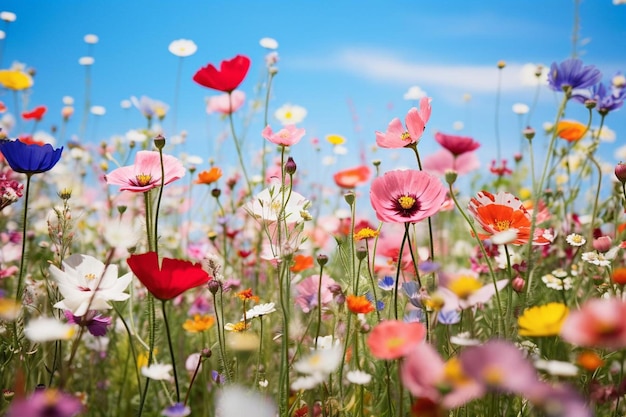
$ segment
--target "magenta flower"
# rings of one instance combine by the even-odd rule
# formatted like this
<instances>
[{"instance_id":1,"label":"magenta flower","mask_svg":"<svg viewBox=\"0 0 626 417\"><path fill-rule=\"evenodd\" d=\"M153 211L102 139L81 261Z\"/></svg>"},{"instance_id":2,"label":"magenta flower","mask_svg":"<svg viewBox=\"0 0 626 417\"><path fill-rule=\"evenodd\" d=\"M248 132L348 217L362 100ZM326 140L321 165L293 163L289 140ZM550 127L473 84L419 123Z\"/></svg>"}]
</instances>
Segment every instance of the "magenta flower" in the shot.
<instances>
[{"instance_id":1,"label":"magenta flower","mask_svg":"<svg viewBox=\"0 0 626 417\"><path fill-rule=\"evenodd\" d=\"M17 398L11 403L5 417L45 416L66 417L71 417L79 415L84 409L81 402L78 398L55 389L45 389L36 391L28 397L24 398Z\"/></svg>"},{"instance_id":2,"label":"magenta flower","mask_svg":"<svg viewBox=\"0 0 626 417\"><path fill-rule=\"evenodd\" d=\"M446 189L438 178L422 171L410 170L396 170L385 173L382 177L374 178L370 191L370 199L377 216L380 221L392 223L415 223L435 214L441 209L446 197Z\"/></svg>"},{"instance_id":3,"label":"magenta flower","mask_svg":"<svg viewBox=\"0 0 626 417\"><path fill-rule=\"evenodd\" d=\"M264 128L262 132L262 136L269 141L277 145L286 146L290 146L295 144L299 142L305 134L305 129L301 128L298 128L294 125L287 125L282 129L275 133L269 125Z\"/></svg>"},{"instance_id":4,"label":"magenta flower","mask_svg":"<svg viewBox=\"0 0 626 417\"><path fill-rule=\"evenodd\" d=\"M159 152L153 151L139 151L136 155L134 165L117 168L105 176L108 184L121 186L120 191L126 190L134 192L146 192L161 185L161 164ZM165 175L164 180L164 186L184 176L186 171L182 163L175 157L168 155L163 155L163 166Z\"/></svg>"},{"instance_id":5,"label":"magenta flower","mask_svg":"<svg viewBox=\"0 0 626 417\"><path fill-rule=\"evenodd\" d=\"M425 126L429 119L431 114L430 98L425 97L420 100L420 110L414 107L409 110L405 119L406 128L404 128L399 118L394 118L389 124L385 134L376 131L376 141L377 145L383 148L399 148L418 143L423 133Z\"/></svg>"},{"instance_id":6,"label":"magenta flower","mask_svg":"<svg viewBox=\"0 0 626 417\"><path fill-rule=\"evenodd\" d=\"M582 306L580 310L572 311L565 320L561 329L561 337L568 342L580 346L605 348L618 350L626 347L626 323L623 318L626 317L626 302L615 298L610 299L592 299L588 301Z\"/></svg>"},{"instance_id":7,"label":"magenta flower","mask_svg":"<svg viewBox=\"0 0 626 417\"><path fill-rule=\"evenodd\" d=\"M438 132L435 135L436 141L442 146L449 151L456 157L463 154L467 152L473 151L480 147L480 143L475 141L470 137L461 136L445 134Z\"/></svg>"}]
</instances>

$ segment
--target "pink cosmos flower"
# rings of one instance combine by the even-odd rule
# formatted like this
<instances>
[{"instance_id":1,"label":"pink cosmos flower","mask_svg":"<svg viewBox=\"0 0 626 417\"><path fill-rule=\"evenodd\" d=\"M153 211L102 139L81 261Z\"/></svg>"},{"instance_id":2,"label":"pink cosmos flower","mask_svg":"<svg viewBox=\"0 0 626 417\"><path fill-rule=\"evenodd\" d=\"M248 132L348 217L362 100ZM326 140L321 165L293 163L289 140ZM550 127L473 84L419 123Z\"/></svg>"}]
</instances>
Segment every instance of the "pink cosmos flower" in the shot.
<instances>
[{"instance_id":1,"label":"pink cosmos flower","mask_svg":"<svg viewBox=\"0 0 626 417\"><path fill-rule=\"evenodd\" d=\"M301 128L298 128L294 125L287 125L282 129L275 133L269 125L264 128L262 132L262 136L269 141L277 145L286 146L290 146L295 144L299 142L305 134L305 129Z\"/></svg>"},{"instance_id":2,"label":"pink cosmos flower","mask_svg":"<svg viewBox=\"0 0 626 417\"><path fill-rule=\"evenodd\" d=\"M473 151L480 147L480 143L475 141L470 137L461 136L444 134L440 132L436 132L435 137L436 141L449 151L455 156L461 155L467 152Z\"/></svg>"},{"instance_id":3,"label":"pink cosmos flower","mask_svg":"<svg viewBox=\"0 0 626 417\"><path fill-rule=\"evenodd\" d=\"M389 124L385 134L376 131L376 141L377 145L383 148L399 148L418 143L423 133L426 124L430 118L431 112L430 98L425 97L420 100L420 110L414 107L409 110L405 119L406 129L403 126L399 118L394 118Z\"/></svg>"},{"instance_id":4,"label":"pink cosmos flower","mask_svg":"<svg viewBox=\"0 0 626 417\"><path fill-rule=\"evenodd\" d=\"M456 157L450 152L444 148L424 158L423 163L423 170L439 175L444 176L447 171L451 170L456 171L458 175L464 175L479 168L480 164L479 160L475 152L467 152Z\"/></svg>"},{"instance_id":5,"label":"pink cosmos flower","mask_svg":"<svg viewBox=\"0 0 626 417\"><path fill-rule=\"evenodd\" d=\"M240 90L235 90L230 95L227 93L207 98L206 105L206 109L207 113L219 113L227 115L236 111L243 106L246 96L244 92Z\"/></svg>"},{"instance_id":6,"label":"pink cosmos flower","mask_svg":"<svg viewBox=\"0 0 626 417\"><path fill-rule=\"evenodd\" d=\"M295 298L295 304L299 306L304 313L308 313L319 305L319 299L321 299L322 307L323 307L333 301L333 295L329 288L338 284L332 278L325 274L323 274L321 284L321 297L318 299L318 292L320 283L320 279L319 275L314 275L304 279L295 286L296 297Z\"/></svg>"},{"instance_id":7,"label":"pink cosmos flower","mask_svg":"<svg viewBox=\"0 0 626 417\"><path fill-rule=\"evenodd\" d=\"M615 298L610 299L592 299L588 301L582 306L580 310L570 312L561 329L561 337L568 342L580 346L605 348L618 350L626 347L626 321L623 320L626 315L626 302Z\"/></svg>"},{"instance_id":8,"label":"pink cosmos flower","mask_svg":"<svg viewBox=\"0 0 626 417\"><path fill-rule=\"evenodd\" d=\"M155 151L139 151L136 155L134 165L117 168L105 176L108 184L121 186L120 191L126 190L134 192L146 192L161 185L161 164L159 152ZM172 156L163 154L163 166L165 175L164 182L164 186L184 176L186 171L182 163L176 158Z\"/></svg>"},{"instance_id":9,"label":"pink cosmos flower","mask_svg":"<svg viewBox=\"0 0 626 417\"><path fill-rule=\"evenodd\" d=\"M382 177L374 178L370 191L370 200L379 221L394 223L415 223L435 214L439 211L446 198L446 190L441 181L437 178L423 171L409 170L396 170L385 173Z\"/></svg>"},{"instance_id":10,"label":"pink cosmos flower","mask_svg":"<svg viewBox=\"0 0 626 417\"><path fill-rule=\"evenodd\" d=\"M391 360L403 357L407 354L425 339L426 333L426 328L422 323L416 322L407 323L399 320L385 320L376 325L368 336L367 340L367 344L373 356L379 359Z\"/></svg>"}]
</instances>

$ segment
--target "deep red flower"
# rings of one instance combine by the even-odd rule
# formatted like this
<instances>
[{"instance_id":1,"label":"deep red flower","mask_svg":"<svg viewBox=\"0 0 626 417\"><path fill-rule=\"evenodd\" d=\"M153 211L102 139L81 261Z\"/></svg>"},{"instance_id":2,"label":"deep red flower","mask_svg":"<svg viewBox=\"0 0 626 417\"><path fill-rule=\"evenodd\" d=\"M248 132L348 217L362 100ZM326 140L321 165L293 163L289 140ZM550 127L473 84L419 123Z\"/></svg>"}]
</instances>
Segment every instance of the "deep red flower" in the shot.
<instances>
[{"instance_id":1,"label":"deep red flower","mask_svg":"<svg viewBox=\"0 0 626 417\"><path fill-rule=\"evenodd\" d=\"M480 143L475 141L470 137L461 136L444 134L439 132L435 133L435 138L438 143L449 151L455 156L456 156L475 150L480 147Z\"/></svg>"},{"instance_id":2,"label":"deep red flower","mask_svg":"<svg viewBox=\"0 0 626 417\"><path fill-rule=\"evenodd\" d=\"M40 121L43 117L47 110L48 109L44 106L39 106L28 112L23 112L21 117L25 120L33 120Z\"/></svg>"},{"instance_id":3,"label":"deep red flower","mask_svg":"<svg viewBox=\"0 0 626 417\"><path fill-rule=\"evenodd\" d=\"M154 297L161 300L168 300L176 297L186 291L204 284L208 282L211 278L206 271L202 269L201 265L187 261L167 258L163 259L160 267L157 252L148 252L140 255L131 255L127 262L132 271Z\"/></svg>"},{"instance_id":4,"label":"deep red flower","mask_svg":"<svg viewBox=\"0 0 626 417\"><path fill-rule=\"evenodd\" d=\"M219 70L211 63L197 71L193 77L194 81L202 86L224 92L230 93L238 87L244 79L250 67L250 59L242 55L238 55L229 60L222 61Z\"/></svg>"}]
</instances>

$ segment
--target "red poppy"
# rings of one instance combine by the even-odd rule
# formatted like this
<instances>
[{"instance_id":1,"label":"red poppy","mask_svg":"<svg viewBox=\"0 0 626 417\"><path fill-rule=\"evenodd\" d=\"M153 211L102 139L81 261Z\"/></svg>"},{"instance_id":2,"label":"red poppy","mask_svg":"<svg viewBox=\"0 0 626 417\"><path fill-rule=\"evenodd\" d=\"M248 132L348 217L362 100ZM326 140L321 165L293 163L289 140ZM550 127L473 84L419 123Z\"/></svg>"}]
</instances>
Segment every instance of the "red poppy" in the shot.
<instances>
[{"instance_id":1,"label":"red poppy","mask_svg":"<svg viewBox=\"0 0 626 417\"><path fill-rule=\"evenodd\" d=\"M4 103L0 101L0 114L4 113L5 111L6 113L7 108L5 104Z\"/></svg>"},{"instance_id":2,"label":"red poppy","mask_svg":"<svg viewBox=\"0 0 626 417\"><path fill-rule=\"evenodd\" d=\"M368 181L371 175L371 171L369 167L365 165L362 165L357 167L342 170L336 173L333 178L335 182L338 186L342 188L351 189Z\"/></svg>"},{"instance_id":3,"label":"red poppy","mask_svg":"<svg viewBox=\"0 0 626 417\"><path fill-rule=\"evenodd\" d=\"M242 55L238 55L229 60L222 61L219 70L211 63L197 71L193 77L194 81L202 86L224 92L230 93L238 87L244 79L250 67L250 59Z\"/></svg>"},{"instance_id":4,"label":"red poppy","mask_svg":"<svg viewBox=\"0 0 626 417\"><path fill-rule=\"evenodd\" d=\"M167 258L163 259L160 267L159 262L156 252L149 252L138 255L131 255L127 262L132 271L153 296L161 300L168 300L176 297L189 289L194 288L207 283L211 278L206 271L202 269L201 265L187 261Z\"/></svg>"},{"instance_id":5,"label":"red poppy","mask_svg":"<svg viewBox=\"0 0 626 417\"><path fill-rule=\"evenodd\" d=\"M29 112L23 112L21 117L25 120L33 120L40 121L43 117L47 110L48 109L44 106L39 106Z\"/></svg>"}]
</instances>

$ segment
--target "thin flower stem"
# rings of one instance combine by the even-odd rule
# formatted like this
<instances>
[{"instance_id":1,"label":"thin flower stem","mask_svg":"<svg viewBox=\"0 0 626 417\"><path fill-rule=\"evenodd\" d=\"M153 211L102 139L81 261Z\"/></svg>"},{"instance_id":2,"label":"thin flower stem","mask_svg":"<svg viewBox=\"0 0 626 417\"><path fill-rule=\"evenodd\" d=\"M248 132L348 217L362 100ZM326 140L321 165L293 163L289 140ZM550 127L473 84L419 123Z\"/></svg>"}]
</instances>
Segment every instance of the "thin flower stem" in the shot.
<instances>
[{"instance_id":1,"label":"thin flower stem","mask_svg":"<svg viewBox=\"0 0 626 417\"><path fill-rule=\"evenodd\" d=\"M158 231L158 219L160 207L161 202L163 193L165 178L164 165L162 147L158 147L159 155L160 159L161 177L160 185L156 203L156 206L154 216L154 250L157 255L158 260L158 238L159 240Z\"/></svg>"},{"instance_id":2,"label":"thin flower stem","mask_svg":"<svg viewBox=\"0 0 626 417\"><path fill-rule=\"evenodd\" d=\"M407 239L408 244L413 266L415 271L417 280L421 290L422 284L419 272L419 267L417 261L415 257L415 253L412 248L411 239ZM426 331L426 339L427 343L430 339L430 327L428 311L425 307L423 310L424 311ZM406 227L408 233L408 223L405 223Z\"/></svg>"},{"instance_id":3,"label":"thin flower stem","mask_svg":"<svg viewBox=\"0 0 626 417\"><path fill-rule=\"evenodd\" d=\"M260 315L259 318L260 325L259 344L259 350L257 360L254 386L257 388L260 380L259 377L262 359L263 347L263 335L264 331L263 320L263 315Z\"/></svg>"},{"instance_id":4,"label":"thin flower stem","mask_svg":"<svg viewBox=\"0 0 626 417\"><path fill-rule=\"evenodd\" d=\"M367 261L367 268L368 276L370 280L371 289L374 300L375 306L378 306L378 298L376 290L376 287L373 274L370 265L370 257L368 240L365 238L365 243L368 257L366 261ZM377 321L379 322L381 321L380 312L377 307L375 310L377 317ZM375 250L374 253L375 255Z\"/></svg>"},{"instance_id":5,"label":"thin flower stem","mask_svg":"<svg viewBox=\"0 0 626 417\"><path fill-rule=\"evenodd\" d=\"M20 266L15 299L17 303L20 303L22 299L22 291L26 261L25 257L26 249L27 236L26 235L27 229L28 207L28 203L30 187L31 180L32 174L27 174L26 185L24 195L24 206L22 224L22 236L21 255ZM15 334L17 341L17 333L16 336Z\"/></svg>"},{"instance_id":6,"label":"thin flower stem","mask_svg":"<svg viewBox=\"0 0 626 417\"><path fill-rule=\"evenodd\" d=\"M232 93L228 93L230 110L228 115L231 131L233 137L233 141L235 145L237 154L242 172L248 188L247 190L247 194L252 194L252 186L247 173L246 166L244 162L241 147L237 138L235 129L234 124L232 106Z\"/></svg>"},{"instance_id":7,"label":"thin flower stem","mask_svg":"<svg viewBox=\"0 0 626 417\"><path fill-rule=\"evenodd\" d=\"M268 117L269 103L271 91L272 82L275 74L271 71L268 71L268 80L265 99L264 118L264 127L268 125L269 121L268 122ZM267 141L262 137L263 142L262 153L262 163L261 178L265 178L267 166L266 156L267 150Z\"/></svg>"},{"instance_id":8,"label":"thin flower stem","mask_svg":"<svg viewBox=\"0 0 626 417\"><path fill-rule=\"evenodd\" d=\"M170 351L170 355L172 363L174 379L175 380L176 396L177 402L180 402L180 394L178 376L176 367L175 356L172 343L170 329L167 317L166 310L166 301L161 299L162 303L161 305L162 307L163 318L165 326L168 344L168 347Z\"/></svg>"},{"instance_id":9,"label":"thin flower stem","mask_svg":"<svg viewBox=\"0 0 626 417\"><path fill-rule=\"evenodd\" d=\"M497 163L501 163L501 149L500 136L499 119L501 95L502 73L503 68L499 64L498 69L498 78L496 94L495 112L494 123L495 133L496 147L496 151Z\"/></svg>"},{"instance_id":10,"label":"thin flower stem","mask_svg":"<svg viewBox=\"0 0 626 417\"><path fill-rule=\"evenodd\" d=\"M430 260L434 262L435 261L434 244L433 229L431 217L428 217L427 220L428 224L429 238ZM413 146L410 146L413 150L415 154L419 169L421 171L423 170L419 153L416 144L413 144Z\"/></svg>"},{"instance_id":11,"label":"thin flower stem","mask_svg":"<svg viewBox=\"0 0 626 417\"><path fill-rule=\"evenodd\" d=\"M405 230L401 244L398 257L397 266L393 298L394 304L394 317L397 321L398 317L398 291L400 275L401 268L402 262L402 256L404 248L408 235L408 223L405 223ZM419 283L419 284L421 288L421 283Z\"/></svg>"},{"instance_id":12,"label":"thin flower stem","mask_svg":"<svg viewBox=\"0 0 626 417\"><path fill-rule=\"evenodd\" d=\"M198 363L197 363L193 374L189 384L188 390L185 397L184 402L183 404L186 406L188 402L192 387L194 383L202 363L203 358L201 354L198 359Z\"/></svg>"},{"instance_id":13,"label":"thin flower stem","mask_svg":"<svg viewBox=\"0 0 626 417\"><path fill-rule=\"evenodd\" d=\"M317 316L318 320L317 322L315 338L314 345L314 349L317 349L320 332L321 325L322 321L322 307L321 294L323 273L324 265L320 265L319 281L318 285L317 298L317 302L318 306L317 311Z\"/></svg>"}]
</instances>

